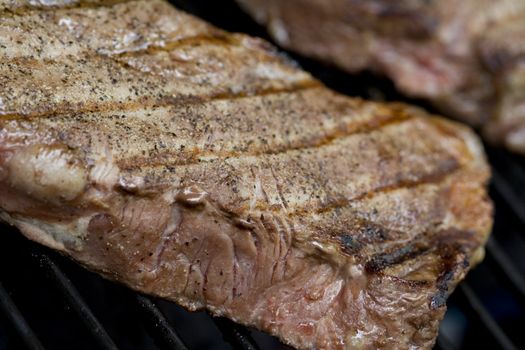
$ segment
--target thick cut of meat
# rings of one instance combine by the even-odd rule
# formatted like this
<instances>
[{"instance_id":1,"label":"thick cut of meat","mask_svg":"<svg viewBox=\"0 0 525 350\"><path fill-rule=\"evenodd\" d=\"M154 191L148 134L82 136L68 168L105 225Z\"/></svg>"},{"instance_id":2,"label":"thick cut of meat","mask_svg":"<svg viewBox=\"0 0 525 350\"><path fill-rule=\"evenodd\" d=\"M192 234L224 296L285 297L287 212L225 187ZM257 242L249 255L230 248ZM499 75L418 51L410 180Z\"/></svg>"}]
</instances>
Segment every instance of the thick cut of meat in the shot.
<instances>
[{"instance_id":1,"label":"thick cut of meat","mask_svg":"<svg viewBox=\"0 0 525 350\"><path fill-rule=\"evenodd\" d=\"M267 25L271 35L283 46L325 61L351 72L367 69L381 73L392 79L400 90L411 96L427 98L443 111L482 129L489 139L518 152L525 153L525 1L519 0L269 0L237 0L241 5L261 23Z\"/></svg>"},{"instance_id":2,"label":"thick cut of meat","mask_svg":"<svg viewBox=\"0 0 525 350\"><path fill-rule=\"evenodd\" d=\"M379 104L345 97L330 91L260 40L222 32L158 0L132 1L0 1L0 217L31 239L61 251L90 269L137 290L177 302L191 310L202 309L266 331L297 348L338 349L431 348L449 294L482 254L491 225L491 205L485 187L489 172L478 138L465 127L427 115L418 109L398 104Z\"/></svg>"}]
</instances>

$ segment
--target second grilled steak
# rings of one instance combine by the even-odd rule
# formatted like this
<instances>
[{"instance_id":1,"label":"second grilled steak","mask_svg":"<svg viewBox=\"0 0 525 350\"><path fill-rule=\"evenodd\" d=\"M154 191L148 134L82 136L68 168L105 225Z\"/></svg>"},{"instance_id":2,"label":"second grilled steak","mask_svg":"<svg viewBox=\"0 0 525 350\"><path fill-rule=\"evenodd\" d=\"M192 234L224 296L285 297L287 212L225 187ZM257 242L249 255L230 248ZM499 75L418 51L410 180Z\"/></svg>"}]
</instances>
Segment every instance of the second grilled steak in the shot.
<instances>
[{"instance_id":1,"label":"second grilled steak","mask_svg":"<svg viewBox=\"0 0 525 350\"><path fill-rule=\"evenodd\" d=\"M276 41L283 46L336 65L350 72L368 69L385 75L392 79L401 91L411 96L427 98L444 112L482 129L488 139L521 153L525 153L525 2L521 0L444 0L436 1L408 0L389 1L385 0L238 0L260 23L265 24Z\"/></svg>"},{"instance_id":2,"label":"second grilled steak","mask_svg":"<svg viewBox=\"0 0 525 350\"><path fill-rule=\"evenodd\" d=\"M485 187L489 173L478 139L467 128L426 115L418 109L396 104L377 104L342 96L330 91L258 39L227 34L177 10L163 1L65 1L39 6L29 1L0 1L0 215L29 238L59 250L89 268L140 291L172 300L192 310L202 309L266 331L297 348L340 349L432 348L449 293L483 255L483 246L491 226L491 207Z\"/></svg>"}]
</instances>

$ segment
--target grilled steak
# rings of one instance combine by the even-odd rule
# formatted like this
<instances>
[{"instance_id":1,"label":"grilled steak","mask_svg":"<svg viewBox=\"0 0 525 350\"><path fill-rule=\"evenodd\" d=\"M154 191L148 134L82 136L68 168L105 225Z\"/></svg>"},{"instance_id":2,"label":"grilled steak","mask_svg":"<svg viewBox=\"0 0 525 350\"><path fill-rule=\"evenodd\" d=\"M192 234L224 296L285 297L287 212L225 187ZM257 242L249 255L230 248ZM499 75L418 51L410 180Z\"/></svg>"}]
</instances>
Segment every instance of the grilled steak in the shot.
<instances>
[{"instance_id":1,"label":"grilled steak","mask_svg":"<svg viewBox=\"0 0 525 350\"><path fill-rule=\"evenodd\" d=\"M398 104L381 104L344 97L329 90L261 40L241 35L227 34L160 1L0 1L0 218L17 227L27 237L64 253L90 269L137 290L177 302L190 310L202 309L266 331L297 348L337 349L344 348L431 348L446 307L445 300L470 267L483 257L483 246L491 226L491 205L485 187L489 172L479 141L468 128L430 116L418 109Z\"/></svg>"},{"instance_id":2,"label":"grilled steak","mask_svg":"<svg viewBox=\"0 0 525 350\"><path fill-rule=\"evenodd\" d=\"M336 65L350 72L369 69L390 77L401 91L411 96L427 98L444 112L483 129L486 136L491 140L517 152L525 153L525 2L521 0L400 0L396 1L376 0L239 0L237 1L261 23L266 24L272 36L283 46Z\"/></svg>"}]
</instances>

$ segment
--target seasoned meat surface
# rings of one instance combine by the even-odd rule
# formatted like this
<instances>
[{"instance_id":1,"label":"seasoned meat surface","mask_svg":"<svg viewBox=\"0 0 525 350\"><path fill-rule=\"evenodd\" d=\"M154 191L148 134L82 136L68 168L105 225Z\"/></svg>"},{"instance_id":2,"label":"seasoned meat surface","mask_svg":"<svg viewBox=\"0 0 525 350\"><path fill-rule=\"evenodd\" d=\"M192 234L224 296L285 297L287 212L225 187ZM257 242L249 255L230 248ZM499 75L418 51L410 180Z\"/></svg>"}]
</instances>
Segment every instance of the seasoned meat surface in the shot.
<instances>
[{"instance_id":1,"label":"seasoned meat surface","mask_svg":"<svg viewBox=\"0 0 525 350\"><path fill-rule=\"evenodd\" d=\"M491 205L485 187L489 173L480 143L469 129L402 104L380 104L342 96L329 90L261 40L221 31L158 0L130 1L0 1L0 217L29 238L62 252L94 271L137 290L177 302L190 310L202 309L269 332L293 347L304 349L386 349L431 348L446 307L445 300L467 271L483 257L483 246L491 226Z\"/></svg>"},{"instance_id":2,"label":"seasoned meat surface","mask_svg":"<svg viewBox=\"0 0 525 350\"><path fill-rule=\"evenodd\" d=\"M367 69L386 75L393 80L399 90L411 96L427 98L444 112L482 129L487 138L510 149L525 154L525 1L519 0L365 0L237 0L241 5L261 23L266 25L274 39L283 46L312 57L326 61L350 72L355 72Z\"/></svg>"}]
</instances>

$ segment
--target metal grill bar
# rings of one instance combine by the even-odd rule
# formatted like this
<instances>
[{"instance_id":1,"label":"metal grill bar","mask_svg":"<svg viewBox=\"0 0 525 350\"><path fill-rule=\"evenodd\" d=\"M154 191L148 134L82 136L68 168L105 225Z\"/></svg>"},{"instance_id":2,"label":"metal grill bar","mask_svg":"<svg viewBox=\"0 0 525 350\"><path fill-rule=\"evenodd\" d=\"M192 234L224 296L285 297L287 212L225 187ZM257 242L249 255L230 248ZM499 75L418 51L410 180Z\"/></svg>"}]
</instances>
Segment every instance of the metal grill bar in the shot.
<instances>
[{"instance_id":1,"label":"metal grill bar","mask_svg":"<svg viewBox=\"0 0 525 350\"><path fill-rule=\"evenodd\" d=\"M512 261L495 240L494 238L490 238L487 243L487 253L488 260L498 271L502 277L506 280L507 284L511 290L523 305L525 305L525 279L516 267Z\"/></svg>"},{"instance_id":2,"label":"metal grill bar","mask_svg":"<svg viewBox=\"0 0 525 350\"><path fill-rule=\"evenodd\" d=\"M232 345L235 349L250 350L259 350L259 348L254 340L251 336L246 328L235 323L225 318L219 317L220 318L212 317L215 323L223 335L224 340Z\"/></svg>"},{"instance_id":3,"label":"metal grill bar","mask_svg":"<svg viewBox=\"0 0 525 350\"><path fill-rule=\"evenodd\" d=\"M43 346L26 321L19 310L14 303L9 295L0 282L0 307L18 333L21 339L24 343L27 348L33 350L44 350Z\"/></svg>"},{"instance_id":4,"label":"metal grill bar","mask_svg":"<svg viewBox=\"0 0 525 350\"><path fill-rule=\"evenodd\" d=\"M518 219L520 220L521 224L525 226L525 202L522 201L513 189L509 182L500 173L497 169L493 169L492 180L494 187L498 193L507 203Z\"/></svg>"},{"instance_id":5,"label":"metal grill bar","mask_svg":"<svg viewBox=\"0 0 525 350\"><path fill-rule=\"evenodd\" d=\"M169 323L168 321L156 305L148 297L138 294L137 293L136 298L142 313L147 323L146 325L154 340L157 346L163 349L172 350L188 350L184 343L175 330Z\"/></svg>"},{"instance_id":6,"label":"metal grill bar","mask_svg":"<svg viewBox=\"0 0 525 350\"><path fill-rule=\"evenodd\" d=\"M517 350L516 346L512 342L503 331L492 317L481 301L476 295L471 288L465 281L460 286L459 290L464 297L468 304L470 308L481 322L483 325L490 333L497 342L501 349L508 350Z\"/></svg>"},{"instance_id":7,"label":"metal grill bar","mask_svg":"<svg viewBox=\"0 0 525 350\"><path fill-rule=\"evenodd\" d=\"M34 254L39 260L39 264L56 283L68 302L79 316L97 342L101 349L112 350L117 350L117 347L104 328L96 318L91 311L69 279L60 269L56 264L47 254L41 253Z\"/></svg>"}]
</instances>

